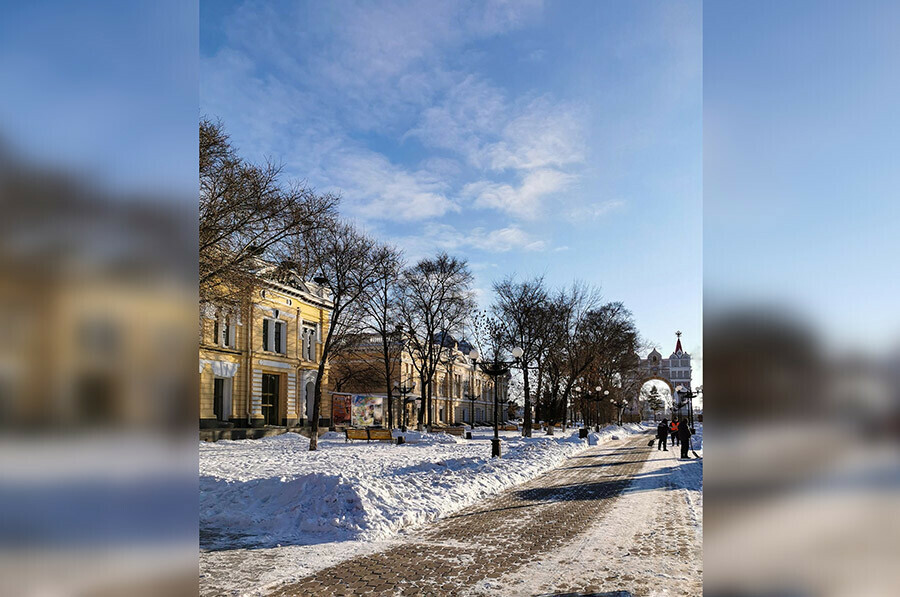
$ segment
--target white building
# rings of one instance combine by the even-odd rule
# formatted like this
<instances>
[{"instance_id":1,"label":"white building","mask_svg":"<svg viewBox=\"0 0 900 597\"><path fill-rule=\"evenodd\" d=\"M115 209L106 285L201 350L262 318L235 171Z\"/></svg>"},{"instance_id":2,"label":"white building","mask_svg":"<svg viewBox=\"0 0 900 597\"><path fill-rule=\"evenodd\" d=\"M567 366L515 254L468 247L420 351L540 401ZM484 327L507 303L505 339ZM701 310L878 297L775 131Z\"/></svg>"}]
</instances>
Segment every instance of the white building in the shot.
<instances>
[{"instance_id":1,"label":"white building","mask_svg":"<svg viewBox=\"0 0 900 597\"><path fill-rule=\"evenodd\" d=\"M641 359L641 365L645 379L657 378L667 382L674 398L676 388L680 385L690 389L692 381L691 355L683 350L680 338L681 332L676 332L677 340L675 349L668 358L662 358L661 354L655 348L645 359Z\"/></svg>"}]
</instances>

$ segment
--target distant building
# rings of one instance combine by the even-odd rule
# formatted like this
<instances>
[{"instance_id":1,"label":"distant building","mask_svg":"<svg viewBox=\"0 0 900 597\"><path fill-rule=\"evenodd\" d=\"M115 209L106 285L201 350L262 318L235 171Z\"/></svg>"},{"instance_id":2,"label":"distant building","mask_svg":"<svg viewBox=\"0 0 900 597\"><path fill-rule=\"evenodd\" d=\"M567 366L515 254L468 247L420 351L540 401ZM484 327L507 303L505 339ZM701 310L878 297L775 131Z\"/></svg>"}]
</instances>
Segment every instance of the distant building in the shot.
<instances>
[{"instance_id":1,"label":"distant building","mask_svg":"<svg viewBox=\"0 0 900 597\"><path fill-rule=\"evenodd\" d=\"M661 353L655 349L650 352L647 358L641 360L641 369L645 380L658 379L667 383L674 399L676 388L680 385L688 389L691 389L692 372L691 355L683 350L680 338L681 332L676 332L677 340L675 349L668 358L662 358Z\"/></svg>"},{"instance_id":2,"label":"distant building","mask_svg":"<svg viewBox=\"0 0 900 597\"><path fill-rule=\"evenodd\" d=\"M474 366L468 355L472 347L466 340L457 340L451 336L439 336L433 341L443 347L439 364L432 383L432 400L430 417L433 424L448 425L463 423L489 424L493 421L494 399L494 380ZM329 392L338 393L362 394L385 398L387 393L383 380L380 336L373 336L358 343L355 349L336 356L331 365L336 374L330 377ZM414 389L407 394L406 419L408 424L415 426L420 406L421 384L415 362L407 350L399 349L394 352L393 381ZM505 422L508 418L507 408L509 376L498 379L499 403L498 419ZM400 397L394 390L395 425L402 421Z\"/></svg>"}]
</instances>

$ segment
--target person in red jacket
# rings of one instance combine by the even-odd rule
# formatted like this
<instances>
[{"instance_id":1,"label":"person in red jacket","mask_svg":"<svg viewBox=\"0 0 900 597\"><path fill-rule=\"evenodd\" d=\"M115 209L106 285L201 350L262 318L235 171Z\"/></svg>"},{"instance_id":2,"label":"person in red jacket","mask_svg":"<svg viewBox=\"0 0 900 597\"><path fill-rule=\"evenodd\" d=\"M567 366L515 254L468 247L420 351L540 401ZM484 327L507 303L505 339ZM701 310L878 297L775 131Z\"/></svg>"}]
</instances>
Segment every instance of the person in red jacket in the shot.
<instances>
[{"instance_id":1,"label":"person in red jacket","mask_svg":"<svg viewBox=\"0 0 900 597\"><path fill-rule=\"evenodd\" d=\"M678 445L679 441L678 431L679 427L679 424L677 420L673 419L673 420L670 424L669 428L671 436L673 446Z\"/></svg>"}]
</instances>

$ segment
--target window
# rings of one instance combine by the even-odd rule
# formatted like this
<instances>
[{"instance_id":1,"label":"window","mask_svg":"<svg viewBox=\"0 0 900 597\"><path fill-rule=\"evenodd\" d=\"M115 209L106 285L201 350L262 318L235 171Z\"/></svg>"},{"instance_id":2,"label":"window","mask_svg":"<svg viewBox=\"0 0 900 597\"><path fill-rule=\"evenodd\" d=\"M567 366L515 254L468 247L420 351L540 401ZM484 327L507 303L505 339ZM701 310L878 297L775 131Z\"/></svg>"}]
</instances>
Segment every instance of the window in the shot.
<instances>
[{"instance_id":1,"label":"window","mask_svg":"<svg viewBox=\"0 0 900 597\"><path fill-rule=\"evenodd\" d=\"M302 346L302 356L305 360L312 361L316 361L316 331L315 327L304 324L301 336Z\"/></svg>"},{"instance_id":2,"label":"window","mask_svg":"<svg viewBox=\"0 0 900 597\"><path fill-rule=\"evenodd\" d=\"M271 319L263 319L263 350L282 354L286 354L286 323L282 321Z\"/></svg>"},{"instance_id":3,"label":"window","mask_svg":"<svg viewBox=\"0 0 900 597\"><path fill-rule=\"evenodd\" d=\"M216 311L213 323L213 345L229 348L234 348L235 344L236 314L223 308Z\"/></svg>"}]
</instances>

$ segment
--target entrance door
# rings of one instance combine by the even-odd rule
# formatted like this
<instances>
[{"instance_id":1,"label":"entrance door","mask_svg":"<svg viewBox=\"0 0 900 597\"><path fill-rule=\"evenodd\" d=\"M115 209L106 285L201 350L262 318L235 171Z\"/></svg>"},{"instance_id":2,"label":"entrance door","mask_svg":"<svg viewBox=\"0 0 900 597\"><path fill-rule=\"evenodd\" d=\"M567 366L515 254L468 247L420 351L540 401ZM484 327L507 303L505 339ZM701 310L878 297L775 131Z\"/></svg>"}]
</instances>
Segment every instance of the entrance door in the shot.
<instances>
[{"instance_id":1,"label":"entrance door","mask_svg":"<svg viewBox=\"0 0 900 597\"><path fill-rule=\"evenodd\" d=\"M271 374L262 374L262 412L264 419L266 425L278 425L278 411L279 389L280 376Z\"/></svg>"},{"instance_id":2,"label":"entrance door","mask_svg":"<svg viewBox=\"0 0 900 597\"><path fill-rule=\"evenodd\" d=\"M224 420L224 384L225 380L222 378L214 378L214 408L215 418L220 421Z\"/></svg>"}]
</instances>

